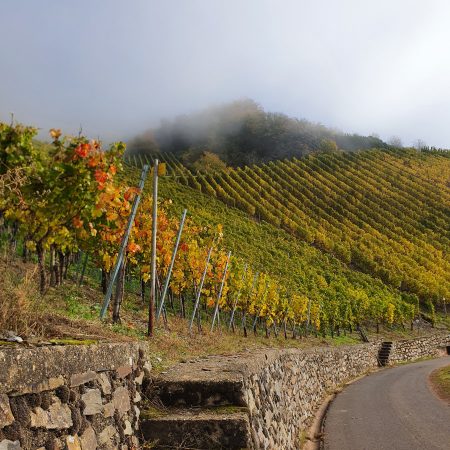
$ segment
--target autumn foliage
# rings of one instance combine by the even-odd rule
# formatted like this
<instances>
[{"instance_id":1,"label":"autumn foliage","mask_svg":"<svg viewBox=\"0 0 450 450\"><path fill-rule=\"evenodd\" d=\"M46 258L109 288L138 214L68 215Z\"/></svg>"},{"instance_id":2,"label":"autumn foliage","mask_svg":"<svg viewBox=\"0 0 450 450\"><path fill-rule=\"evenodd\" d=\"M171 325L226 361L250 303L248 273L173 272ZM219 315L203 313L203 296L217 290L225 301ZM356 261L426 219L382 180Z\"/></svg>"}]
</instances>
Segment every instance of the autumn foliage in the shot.
<instances>
[{"instance_id":1,"label":"autumn foliage","mask_svg":"<svg viewBox=\"0 0 450 450\"><path fill-rule=\"evenodd\" d=\"M124 176L122 157L125 145L118 142L105 151L100 142L82 137L62 137L60 130L51 130L52 143L48 145L37 145L32 141L37 130L21 125L0 124L0 217L4 227L13 227L16 238L22 239L28 252L37 254L41 292L45 291L55 272L57 255L68 264L81 251L89 257L107 278L116 262L119 248L135 197L139 192ZM244 323L244 330L252 323L263 323L267 333L289 324L292 328L309 325L316 330L348 328L355 327L366 321L401 323L411 319L417 311L415 300L405 302L402 296L387 291L386 295L368 295L368 291L362 288L334 285L335 296L326 300L326 295L308 295L307 288L302 292L281 282L277 277L256 269L235 256L231 258L220 299L219 292L227 261L227 252L224 244L222 227L212 227L196 224L193 218L187 218L170 283L170 296L180 301L184 316L198 290L209 247L213 249L201 295L202 306L212 309L218 301L222 311L236 312L236 324ZM290 206L279 197L279 191L270 182L268 173L281 184L280 175L275 178L277 167L229 170L211 177L193 176L174 160L172 164L182 181L209 187L216 196L278 225L289 228L320 245L336 245L329 250L338 250L335 233L326 223L306 221L305 214L295 202ZM152 202L150 196L143 194L127 246L124 265L128 273L144 283L150 279L151 218ZM159 288L166 278L179 223L168 198L158 204L157 274ZM315 292L328 289L330 283L322 277L317 277ZM299 162L284 163L293 174ZM344 241L342 252L348 251ZM297 195L293 191L287 199ZM303 192L298 185L298 193Z\"/></svg>"}]
</instances>

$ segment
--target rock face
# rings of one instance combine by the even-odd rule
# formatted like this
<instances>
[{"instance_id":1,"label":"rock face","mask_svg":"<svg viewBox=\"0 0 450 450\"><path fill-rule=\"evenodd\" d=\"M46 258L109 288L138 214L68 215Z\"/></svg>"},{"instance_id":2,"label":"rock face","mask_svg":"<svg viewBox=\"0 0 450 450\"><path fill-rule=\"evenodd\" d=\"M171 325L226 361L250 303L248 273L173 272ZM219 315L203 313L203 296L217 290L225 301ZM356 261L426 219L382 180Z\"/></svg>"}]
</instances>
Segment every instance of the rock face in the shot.
<instances>
[{"instance_id":1,"label":"rock face","mask_svg":"<svg viewBox=\"0 0 450 450\"><path fill-rule=\"evenodd\" d=\"M139 398L143 379L144 353L136 343L120 344L104 344L88 346L63 346L32 348L10 348L0 351L0 439L0 450L39 450L52 449L57 450L138 449L134 431L139 428L139 409L131 407L131 398Z\"/></svg>"}]
</instances>

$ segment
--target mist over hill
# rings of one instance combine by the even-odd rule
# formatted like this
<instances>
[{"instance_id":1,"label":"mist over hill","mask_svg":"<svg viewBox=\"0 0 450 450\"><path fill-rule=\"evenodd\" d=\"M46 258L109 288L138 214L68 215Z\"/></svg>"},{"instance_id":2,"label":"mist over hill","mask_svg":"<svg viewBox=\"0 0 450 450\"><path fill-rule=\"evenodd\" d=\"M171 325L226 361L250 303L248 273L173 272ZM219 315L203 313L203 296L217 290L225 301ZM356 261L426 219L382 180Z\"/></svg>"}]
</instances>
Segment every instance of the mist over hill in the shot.
<instances>
[{"instance_id":1,"label":"mist over hill","mask_svg":"<svg viewBox=\"0 0 450 450\"><path fill-rule=\"evenodd\" d=\"M189 165L201 158L208 152L216 154L226 165L237 166L248 165L278 159L302 156L320 151L333 151L338 149L349 151L376 147L387 148L387 144L377 137L349 134L301 119L293 118L281 113L266 112L261 106L251 99L245 99L218 106L211 107L199 112L162 121L159 127L147 130L128 143L128 154L150 154L157 151L173 153Z\"/></svg>"}]
</instances>

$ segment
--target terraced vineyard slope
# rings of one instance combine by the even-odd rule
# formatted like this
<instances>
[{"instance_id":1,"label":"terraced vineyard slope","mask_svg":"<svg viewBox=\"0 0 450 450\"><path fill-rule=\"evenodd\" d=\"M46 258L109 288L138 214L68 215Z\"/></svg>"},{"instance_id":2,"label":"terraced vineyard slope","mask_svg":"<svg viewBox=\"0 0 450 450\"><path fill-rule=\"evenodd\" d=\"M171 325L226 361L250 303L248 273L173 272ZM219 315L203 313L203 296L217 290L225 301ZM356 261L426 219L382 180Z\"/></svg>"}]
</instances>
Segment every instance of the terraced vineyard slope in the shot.
<instances>
[{"instance_id":1,"label":"terraced vineyard slope","mask_svg":"<svg viewBox=\"0 0 450 450\"><path fill-rule=\"evenodd\" d=\"M450 281L448 277L450 266L449 252L450 248L450 155L445 152L419 152L411 150L369 150L353 153L324 153L299 159L285 160L241 168L230 168L214 174L191 173L170 154L159 155L168 165L177 181L217 198L229 206L237 207L251 216L281 228L306 243L335 256L348 266L380 279L386 284L403 292L417 295L422 301L440 304L450 297Z\"/></svg>"}]
</instances>

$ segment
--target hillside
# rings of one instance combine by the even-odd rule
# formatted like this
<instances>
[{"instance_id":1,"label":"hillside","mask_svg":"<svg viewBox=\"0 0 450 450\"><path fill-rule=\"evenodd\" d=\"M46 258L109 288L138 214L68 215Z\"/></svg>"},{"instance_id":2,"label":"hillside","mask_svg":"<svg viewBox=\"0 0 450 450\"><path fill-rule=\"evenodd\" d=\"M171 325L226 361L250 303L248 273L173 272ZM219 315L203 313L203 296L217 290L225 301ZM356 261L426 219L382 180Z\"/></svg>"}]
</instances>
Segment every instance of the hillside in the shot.
<instances>
[{"instance_id":1,"label":"hillside","mask_svg":"<svg viewBox=\"0 0 450 450\"><path fill-rule=\"evenodd\" d=\"M387 310L389 304L395 305L395 322L400 323L408 320L414 310L416 299L385 285L382 281L371 276L351 269L333 255L325 253L278 227L264 221L249 218L247 213L228 205L211 195L207 195L179 183L170 176L160 179L159 191L161 199L171 199L173 211L180 215L183 208L187 208L189 215L195 223L213 228L221 223L224 231L224 248L231 250L234 257L248 264L253 270L267 273L279 282L280 289L311 299L314 316L321 318L318 324L334 323L333 327L340 328L352 327L359 323L371 326L377 323L388 323ZM127 173L128 180L138 178L138 171L129 166ZM145 189L150 190L149 183Z\"/></svg>"},{"instance_id":2,"label":"hillside","mask_svg":"<svg viewBox=\"0 0 450 450\"><path fill-rule=\"evenodd\" d=\"M264 221L296 237L296 245L310 244L310 248L315 248L342 261L346 266L379 279L396 290L417 295L422 301L442 304L444 298L450 298L449 268L450 231L449 222L450 193L448 182L450 175L450 158L446 152L418 152L410 150L371 150L352 153L323 153L296 159L270 162L266 164L234 169L230 168L213 174L193 174L174 159L172 155L160 155L168 164L175 179L220 200L227 205L237 207L258 221ZM230 227L235 229L231 220Z\"/></svg>"},{"instance_id":3,"label":"hillside","mask_svg":"<svg viewBox=\"0 0 450 450\"><path fill-rule=\"evenodd\" d=\"M284 158L299 157L312 153L341 149L348 151L376 147L388 147L386 143L374 136L363 136L355 134L349 134L302 119L293 118L281 113L267 112L253 100L247 99L205 109L199 112L177 117L171 120L165 120L157 127L150 129L129 142L127 155L150 155L158 151L171 153L178 157L184 164L192 168L202 168L208 165L208 156L213 155L223 164L237 166L266 162Z\"/></svg>"},{"instance_id":4,"label":"hillside","mask_svg":"<svg viewBox=\"0 0 450 450\"><path fill-rule=\"evenodd\" d=\"M0 178L0 244L6 260L20 253L24 263L34 264L40 293L44 298L49 290L65 284L73 271L80 285L87 266L98 298L103 296L102 319L112 310L112 323L121 323L121 313L131 306L137 313L140 328L147 311L163 313L165 327L174 320L185 320L191 335L194 325L201 334L206 325L212 332L220 310L221 324L233 324L247 337L248 332L281 335L338 334L343 330L351 333L362 325L378 330L379 326L407 328L419 314L419 295L434 319L432 300L438 305L448 288L444 275L446 256L439 248L445 248L447 235L436 232L419 233L428 224L407 213L416 204L409 197L421 199L420 211L433 223L448 216L446 210L437 208L440 195L447 194L446 177L433 161L448 161L444 155L371 151L345 155L333 153L205 174L194 174L170 154L159 155L169 163L168 176L161 176L156 243L156 272L154 278L150 267L152 242L152 201L149 181L142 195L136 187L141 170L123 162L123 143L114 144L105 152L98 141L61 135L60 130L51 129L52 143L43 148L32 141L37 129L17 124L0 124L0 156L4 163ZM377 163L390 159L420 175L415 195L402 196L400 186L395 186L396 171L384 182L385 204L379 204L369 173L380 183L387 170L374 171ZM399 260L398 285L380 275L382 269L391 276L391 267L380 258L385 254ZM189 210L176 259L172 267L173 246L180 226L180 213L185 208ZM154 306L145 307L150 279L155 281ZM6 323L14 323L21 302L19 298L6 315ZM407 259L398 246L389 246L396 238L412 252ZM382 208L389 211L396 223L392 228L383 219ZM426 250L434 258L424 267L418 263ZM361 175L359 157L368 161L367 175ZM363 259L376 262L380 267L357 266ZM148 334L152 337L155 321L149 318ZM418 280L423 291L413 289L411 280ZM335 168L332 173L321 169L325 162ZM134 165L143 165L143 158L131 158ZM166 300L164 311L161 305L163 296ZM100 303L92 310L100 313Z\"/></svg>"}]
</instances>

